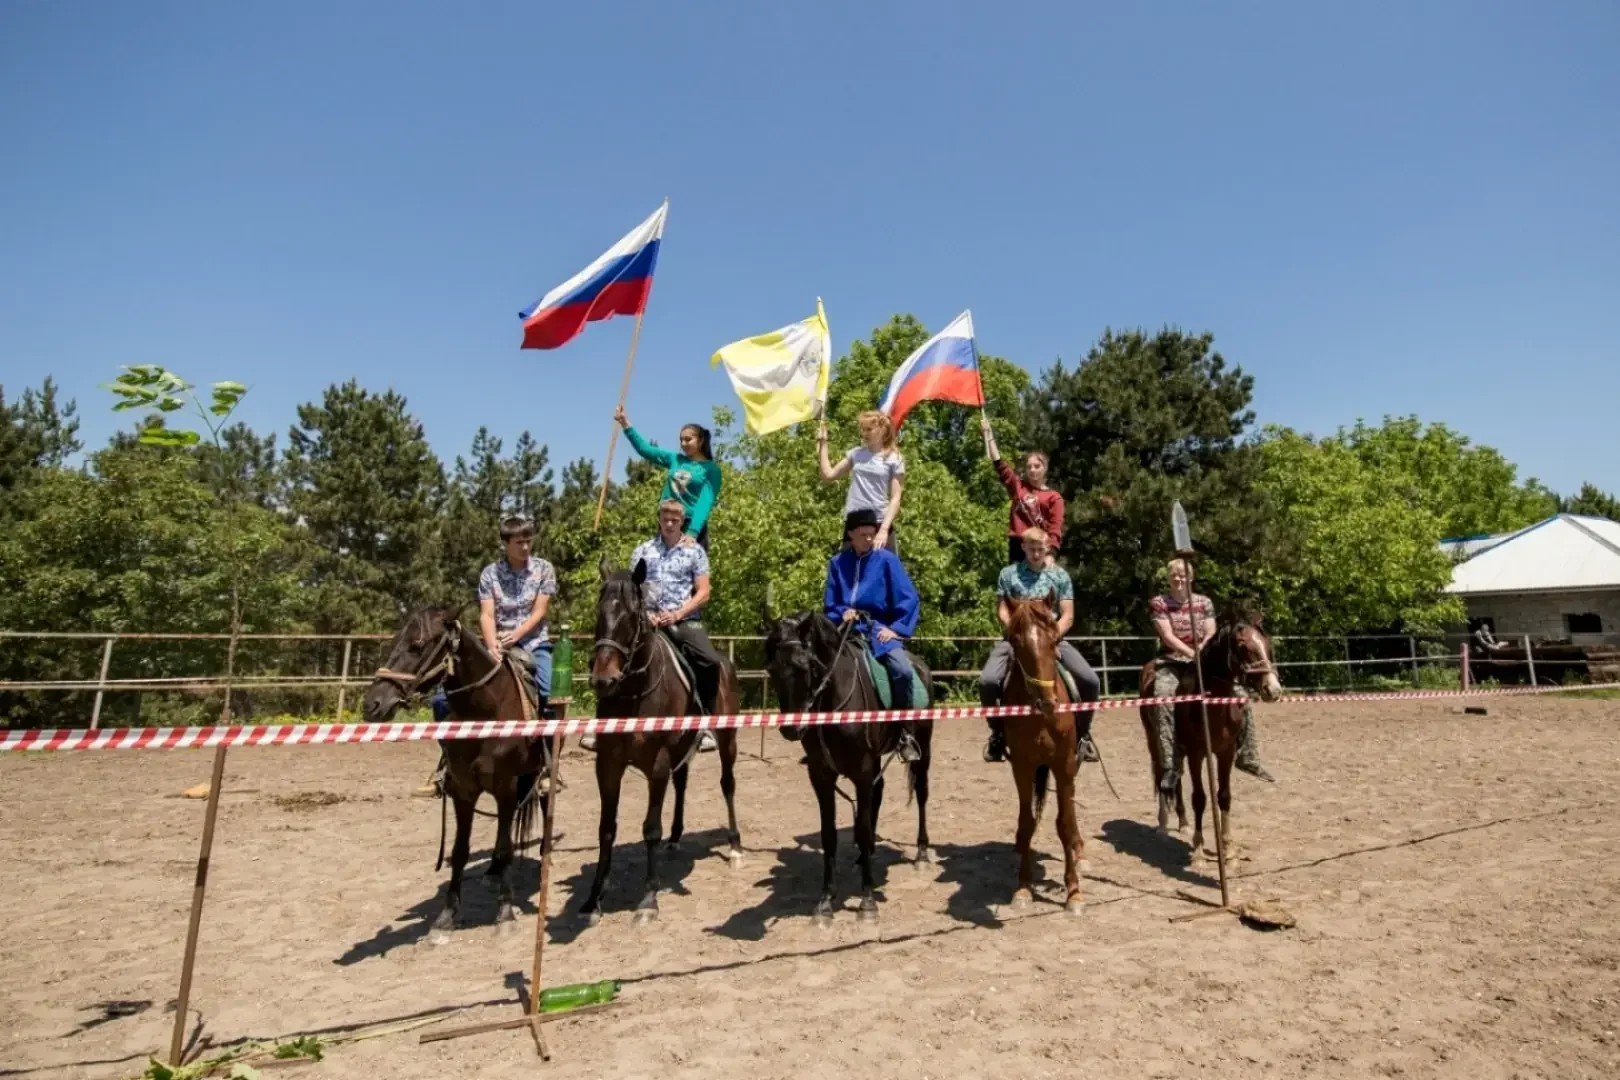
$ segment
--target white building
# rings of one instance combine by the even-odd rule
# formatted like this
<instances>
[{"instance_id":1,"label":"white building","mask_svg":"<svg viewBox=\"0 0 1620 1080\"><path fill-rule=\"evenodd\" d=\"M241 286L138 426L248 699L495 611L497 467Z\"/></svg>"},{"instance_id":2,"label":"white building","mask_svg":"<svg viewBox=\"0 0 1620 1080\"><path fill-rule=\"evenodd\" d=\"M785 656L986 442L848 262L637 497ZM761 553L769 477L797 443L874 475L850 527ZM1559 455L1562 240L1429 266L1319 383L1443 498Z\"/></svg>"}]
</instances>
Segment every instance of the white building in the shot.
<instances>
[{"instance_id":1,"label":"white building","mask_svg":"<svg viewBox=\"0 0 1620 1080\"><path fill-rule=\"evenodd\" d=\"M1447 591L1464 598L1470 620L1484 621L1500 641L1528 635L1535 641L1567 641L1576 645L1620 644L1620 523L1603 518L1559 514L1513 533L1445 542L1441 545L1459 559Z\"/></svg>"}]
</instances>

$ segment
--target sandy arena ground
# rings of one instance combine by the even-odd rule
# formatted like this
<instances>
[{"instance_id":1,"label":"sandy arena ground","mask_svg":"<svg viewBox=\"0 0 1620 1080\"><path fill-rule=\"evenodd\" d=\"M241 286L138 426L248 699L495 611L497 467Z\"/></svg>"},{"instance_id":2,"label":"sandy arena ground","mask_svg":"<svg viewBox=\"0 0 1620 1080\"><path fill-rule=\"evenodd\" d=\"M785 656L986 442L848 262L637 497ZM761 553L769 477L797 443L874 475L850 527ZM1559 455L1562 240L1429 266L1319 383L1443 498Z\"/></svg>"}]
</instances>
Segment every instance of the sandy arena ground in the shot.
<instances>
[{"instance_id":1,"label":"sandy arena ground","mask_svg":"<svg viewBox=\"0 0 1620 1080\"><path fill-rule=\"evenodd\" d=\"M1008 773L980 762L981 725L947 722L937 734L931 823L938 864L922 872L907 863L916 815L892 789L880 824L883 906L876 926L858 924L850 907L826 930L806 918L820 881L815 805L796 751L771 732L767 760L743 757L738 797L747 861L735 871L718 855L723 808L712 754L695 766L686 843L667 861L661 923L642 930L630 918L644 864L638 832L646 788L628 781L606 920L588 931L574 915L595 861L596 798L584 757L570 750L561 812L546 983L622 978L624 1009L549 1025L554 1062L541 1068L523 1031L418 1046L417 1031L331 1048L324 1062L265 1074L316 1077L1156 1077L1160 1076L1574 1078L1620 1075L1620 700L1492 700L1488 717L1461 715L1454 702L1285 706L1261 710L1263 749L1281 784L1237 781L1235 896L1278 899L1299 918L1298 928L1264 934L1225 916L1171 924L1195 907L1173 896L1178 887L1216 896L1212 879L1185 869L1186 839L1155 836L1141 729L1134 713L1104 712L1096 729L1124 801L1111 798L1094 764L1083 772L1080 813L1089 857L1085 914L1070 918L1052 900L1063 874L1050 811L1037 840L1046 879L1033 914L1015 918L1000 910L1013 888L1016 802ZM448 1025L512 1016L531 961L533 907L505 934L492 928L493 892L481 874L494 823L480 818L466 896L470 925L442 947L426 940L444 883L433 871L440 807L411 793L431 769L436 748L420 745L232 750L192 1000L200 1045L460 1012ZM208 751L0 756L5 884L0 896L0 1076L117 1077L140 1073L147 1052L167 1046L203 804L176 796L208 776ZM840 856L847 891L858 885L844 807ZM533 850L517 864L519 892L538 888Z\"/></svg>"}]
</instances>

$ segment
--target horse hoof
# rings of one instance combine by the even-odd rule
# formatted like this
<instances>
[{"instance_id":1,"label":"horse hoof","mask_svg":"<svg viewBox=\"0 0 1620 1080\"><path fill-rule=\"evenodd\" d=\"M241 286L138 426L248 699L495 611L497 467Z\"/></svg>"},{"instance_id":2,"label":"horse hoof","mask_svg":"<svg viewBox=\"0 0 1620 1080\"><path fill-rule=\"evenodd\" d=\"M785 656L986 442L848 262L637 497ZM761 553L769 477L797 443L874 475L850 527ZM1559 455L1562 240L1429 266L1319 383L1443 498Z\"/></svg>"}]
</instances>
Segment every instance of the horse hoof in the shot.
<instances>
[{"instance_id":1,"label":"horse hoof","mask_svg":"<svg viewBox=\"0 0 1620 1080\"><path fill-rule=\"evenodd\" d=\"M831 929L834 924L834 918L833 913L830 909L824 910L818 909L811 914L812 924L822 929Z\"/></svg>"},{"instance_id":2,"label":"horse hoof","mask_svg":"<svg viewBox=\"0 0 1620 1080\"><path fill-rule=\"evenodd\" d=\"M878 917L878 908L875 902L864 902L857 911L857 920L862 923L867 923L876 921Z\"/></svg>"},{"instance_id":3,"label":"horse hoof","mask_svg":"<svg viewBox=\"0 0 1620 1080\"><path fill-rule=\"evenodd\" d=\"M1016 912L1024 912L1029 910L1034 902L1030 891L1021 889L1014 893L1009 905L1010 909Z\"/></svg>"},{"instance_id":4,"label":"horse hoof","mask_svg":"<svg viewBox=\"0 0 1620 1080\"><path fill-rule=\"evenodd\" d=\"M1077 916L1083 914L1084 910L1084 905L1083 900L1077 896L1068 900L1065 904L1065 912L1072 916Z\"/></svg>"},{"instance_id":5,"label":"horse hoof","mask_svg":"<svg viewBox=\"0 0 1620 1080\"><path fill-rule=\"evenodd\" d=\"M432 945L441 947L451 944L452 936L449 931L441 929L434 929L429 935L428 940Z\"/></svg>"},{"instance_id":6,"label":"horse hoof","mask_svg":"<svg viewBox=\"0 0 1620 1080\"><path fill-rule=\"evenodd\" d=\"M663 852L673 852L679 849L679 840L672 838L664 843L663 848Z\"/></svg>"},{"instance_id":7,"label":"horse hoof","mask_svg":"<svg viewBox=\"0 0 1620 1080\"><path fill-rule=\"evenodd\" d=\"M737 848L732 848L728 852L726 857L731 868L735 870L741 867L743 863L743 852Z\"/></svg>"},{"instance_id":8,"label":"horse hoof","mask_svg":"<svg viewBox=\"0 0 1620 1080\"><path fill-rule=\"evenodd\" d=\"M496 925L506 924L515 922L515 914L511 904L502 904L498 909L495 919Z\"/></svg>"},{"instance_id":9,"label":"horse hoof","mask_svg":"<svg viewBox=\"0 0 1620 1080\"><path fill-rule=\"evenodd\" d=\"M651 906L636 909L634 919L637 926L645 926L657 922L659 918L659 909L655 906Z\"/></svg>"},{"instance_id":10,"label":"horse hoof","mask_svg":"<svg viewBox=\"0 0 1620 1080\"><path fill-rule=\"evenodd\" d=\"M594 910L586 913L586 922L588 927L595 927L599 925L602 919L602 914L600 910Z\"/></svg>"},{"instance_id":11,"label":"horse hoof","mask_svg":"<svg viewBox=\"0 0 1620 1080\"><path fill-rule=\"evenodd\" d=\"M914 864L920 868L924 868L930 866L934 863L934 854L930 848L925 847L918 850L917 854L914 860Z\"/></svg>"}]
</instances>

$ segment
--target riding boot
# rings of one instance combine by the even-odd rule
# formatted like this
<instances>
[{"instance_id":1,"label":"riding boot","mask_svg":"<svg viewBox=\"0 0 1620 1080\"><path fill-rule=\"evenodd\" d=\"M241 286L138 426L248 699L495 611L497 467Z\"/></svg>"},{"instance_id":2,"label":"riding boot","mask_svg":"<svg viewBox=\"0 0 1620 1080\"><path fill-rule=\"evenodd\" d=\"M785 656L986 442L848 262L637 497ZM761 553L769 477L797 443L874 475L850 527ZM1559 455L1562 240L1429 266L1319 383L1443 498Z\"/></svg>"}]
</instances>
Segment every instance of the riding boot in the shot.
<instances>
[{"instance_id":1,"label":"riding boot","mask_svg":"<svg viewBox=\"0 0 1620 1080\"><path fill-rule=\"evenodd\" d=\"M1252 706L1245 700L1234 766L1240 770L1267 782L1276 782L1274 778L1260 761L1258 752L1257 739L1253 717Z\"/></svg>"},{"instance_id":2,"label":"riding boot","mask_svg":"<svg viewBox=\"0 0 1620 1080\"><path fill-rule=\"evenodd\" d=\"M991 763L997 763L1006 761L1006 744L1003 718L999 716L990 716L985 719L990 732L983 754L983 761ZM995 708L999 703L999 696L995 687L981 682L981 705L986 708Z\"/></svg>"},{"instance_id":3,"label":"riding boot","mask_svg":"<svg viewBox=\"0 0 1620 1080\"><path fill-rule=\"evenodd\" d=\"M921 760L921 750L915 736L916 727L915 722L902 722L896 752L900 759L907 764Z\"/></svg>"},{"instance_id":4,"label":"riding boot","mask_svg":"<svg viewBox=\"0 0 1620 1080\"><path fill-rule=\"evenodd\" d=\"M1099 762L1100 758L1091 737L1091 729L1094 712L1087 711L1075 713L1077 728L1077 754L1078 762L1082 764L1088 762Z\"/></svg>"}]
</instances>

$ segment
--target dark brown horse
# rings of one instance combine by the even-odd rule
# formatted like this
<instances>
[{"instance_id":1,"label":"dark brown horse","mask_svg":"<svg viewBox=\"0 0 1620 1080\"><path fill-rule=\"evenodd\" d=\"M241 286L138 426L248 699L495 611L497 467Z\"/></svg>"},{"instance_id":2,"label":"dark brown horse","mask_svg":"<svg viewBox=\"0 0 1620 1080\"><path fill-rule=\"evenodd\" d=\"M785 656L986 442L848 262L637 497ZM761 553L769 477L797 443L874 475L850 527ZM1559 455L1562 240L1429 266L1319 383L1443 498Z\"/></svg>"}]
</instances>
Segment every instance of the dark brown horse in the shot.
<instances>
[{"instance_id":1,"label":"dark brown horse","mask_svg":"<svg viewBox=\"0 0 1620 1080\"><path fill-rule=\"evenodd\" d=\"M671 643L650 624L641 593L647 572L643 561L632 570L610 570L604 560L602 567L604 578L598 602L591 682L597 694L597 717L682 716L696 711L695 697L686 687ZM636 910L637 922L658 918L658 849L661 838L663 800L671 778L675 784L675 807L669 843L673 848L683 836L685 795L690 760L697 753L698 730L597 735L595 745L597 783L600 796L599 857L589 895L581 910L593 926L601 919L600 900L611 867L623 773L632 765L648 778L648 807L642 833L647 855L645 893ZM721 766L721 788L728 811L728 857L733 866L740 864L742 852L734 802L737 730L714 730ZM716 711L720 714L737 713L741 690L734 671L728 662L722 668Z\"/></svg>"},{"instance_id":2,"label":"dark brown horse","mask_svg":"<svg viewBox=\"0 0 1620 1080\"><path fill-rule=\"evenodd\" d=\"M835 794L838 777L849 777L855 789L854 831L862 880L862 896L857 918L868 919L877 916L873 862L878 817L884 790L883 767L885 756L895 753L901 730L895 723L815 724L801 731L784 727L784 737L803 740L810 781L819 803L824 864L824 884L813 914L819 921L831 920L834 908L837 835ZM768 675L779 701L786 711L838 712L876 710L882 707L861 645L817 611L789 615L767 627L765 652ZM910 787L918 805L917 864L931 863L926 819L932 724L926 721L916 724L916 738L922 756L909 766ZM919 660L913 658L918 684L932 693L932 672Z\"/></svg>"},{"instance_id":3,"label":"dark brown horse","mask_svg":"<svg viewBox=\"0 0 1620 1080\"><path fill-rule=\"evenodd\" d=\"M1240 684L1267 701L1275 700L1283 692L1272 659L1271 641L1256 621L1225 623L1203 649L1202 664L1205 693L1212 697L1232 697ZM1205 862L1203 817L1207 803L1204 764L1209 751L1199 702L1179 702L1175 707L1175 739L1177 753L1184 758L1191 777L1194 820L1191 861L1195 866ZM1217 802L1221 812L1223 846L1229 855L1233 849L1231 831L1231 774L1245 707L1240 704L1208 704L1209 737L1214 749L1217 777ZM1159 788L1165 770L1174 764L1162 761L1156 731L1156 706L1143 706L1139 709L1150 752L1154 790L1158 803L1158 828L1167 834L1170 806L1174 801L1178 832L1186 829L1186 815L1179 775L1173 795ZM1140 691L1142 697L1154 697L1155 660L1142 667ZM1195 694L1198 688L1189 676L1180 689L1180 694Z\"/></svg>"},{"instance_id":4,"label":"dark brown horse","mask_svg":"<svg viewBox=\"0 0 1620 1080\"><path fill-rule=\"evenodd\" d=\"M1044 804L1047 776L1056 776L1057 830L1065 856L1065 909L1073 915L1082 911L1079 877L1083 856L1083 841L1076 817L1074 793L1078 765L1076 713L1061 709L1072 701L1058 670L1057 653L1060 637L1053 598L1024 600L1008 599L1011 612L1007 633L1014 659L1003 700L1006 704L1034 706L1033 714L1006 717L1005 726L1007 753L1020 800L1016 842L1019 859L1018 885L1011 902L1014 909L1027 908L1032 901L1034 858L1032 841Z\"/></svg>"},{"instance_id":5,"label":"dark brown horse","mask_svg":"<svg viewBox=\"0 0 1620 1080\"><path fill-rule=\"evenodd\" d=\"M524 846L532 834L536 811L547 812L547 797L538 791L539 776L548 763L546 740L540 737L441 740L447 766L443 795L455 805L456 833L451 855L451 874L444 907L432 926L435 931L447 931L459 925L463 873L468 859L475 806L481 794L489 793L496 802L497 838L487 875L497 878L498 899L497 924L513 921L512 890L507 876L516 846ZM385 668L379 670L363 698L363 714L367 723L386 723L408 699L443 684L456 719L467 721L525 719L525 702L517 674L490 656L476 634L463 631L454 608L430 606L411 615L392 643Z\"/></svg>"}]
</instances>

